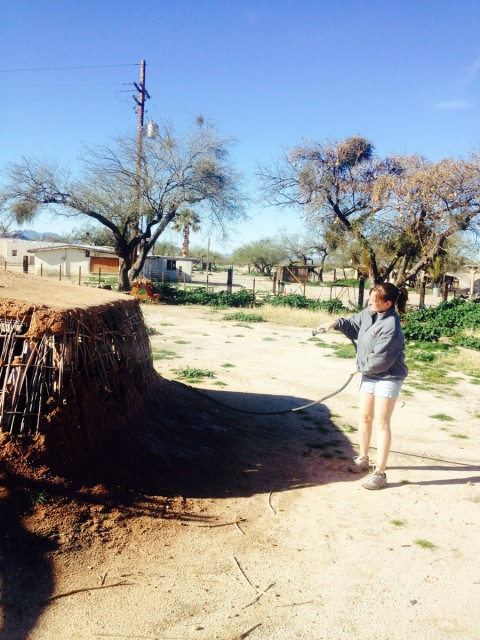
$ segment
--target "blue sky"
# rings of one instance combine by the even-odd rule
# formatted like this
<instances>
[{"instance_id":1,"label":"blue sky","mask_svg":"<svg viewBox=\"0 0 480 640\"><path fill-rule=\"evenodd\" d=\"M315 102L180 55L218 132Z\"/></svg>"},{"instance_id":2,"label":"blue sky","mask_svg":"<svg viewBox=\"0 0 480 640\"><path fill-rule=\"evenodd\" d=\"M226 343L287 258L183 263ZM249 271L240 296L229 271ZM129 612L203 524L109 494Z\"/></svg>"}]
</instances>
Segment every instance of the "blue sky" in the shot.
<instances>
[{"instance_id":1,"label":"blue sky","mask_svg":"<svg viewBox=\"0 0 480 640\"><path fill-rule=\"evenodd\" d=\"M85 145L94 146L136 130L132 83L139 80L139 61L147 60L146 85L150 95L146 119L168 119L181 129L199 112L217 122L221 132L236 139L233 156L237 169L243 173L254 196L256 163L267 163L279 157L285 147L300 143L303 137L323 140L361 134L374 142L378 153L421 153L433 161L449 156L467 156L470 149L480 147L480 2L471 0L347 0L334 2L322 0L155 0L0 0L0 94L2 101L0 164L29 156L53 158L74 168ZM226 246L211 237L212 246L226 252L238 245L283 231L302 232L301 215L295 211L277 211L253 202L249 209L250 221L241 224ZM39 230L62 229L62 224L45 216L34 226ZM193 242L207 244L201 233Z\"/></svg>"}]
</instances>

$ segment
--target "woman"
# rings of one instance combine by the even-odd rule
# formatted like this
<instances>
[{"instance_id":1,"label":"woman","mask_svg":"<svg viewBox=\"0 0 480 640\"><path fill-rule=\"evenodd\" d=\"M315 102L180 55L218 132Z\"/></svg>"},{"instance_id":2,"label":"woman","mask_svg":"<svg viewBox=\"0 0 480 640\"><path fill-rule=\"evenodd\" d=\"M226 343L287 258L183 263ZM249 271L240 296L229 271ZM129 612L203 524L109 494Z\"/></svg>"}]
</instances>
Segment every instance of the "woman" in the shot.
<instances>
[{"instance_id":1,"label":"woman","mask_svg":"<svg viewBox=\"0 0 480 640\"><path fill-rule=\"evenodd\" d=\"M391 443L390 421L401 387L409 371L405 363L404 340L399 317L395 310L396 305L400 313L404 313L408 295L407 290L385 282L371 288L368 306L359 313L348 319L339 318L332 322L320 325L319 330L337 329L349 338L357 340L356 372L363 374L360 385L359 455L354 458L350 472L359 473L369 470L369 451L374 418L377 429L377 458L374 473L369 476L362 486L368 489L380 489L386 486L387 481L385 472Z\"/></svg>"}]
</instances>

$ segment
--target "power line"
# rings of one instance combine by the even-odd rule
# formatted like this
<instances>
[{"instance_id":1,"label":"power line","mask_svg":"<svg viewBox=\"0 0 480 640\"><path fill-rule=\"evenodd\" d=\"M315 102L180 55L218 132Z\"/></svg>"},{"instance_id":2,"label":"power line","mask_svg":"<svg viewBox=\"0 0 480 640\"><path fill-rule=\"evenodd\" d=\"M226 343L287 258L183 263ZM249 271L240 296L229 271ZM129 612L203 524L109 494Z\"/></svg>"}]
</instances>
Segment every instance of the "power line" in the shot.
<instances>
[{"instance_id":1,"label":"power line","mask_svg":"<svg viewBox=\"0 0 480 640\"><path fill-rule=\"evenodd\" d=\"M28 83L28 85L22 84L1 84L0 89L5 89L18 88L22 89L26 87L26 86L30 89L36 89L40 88L44 89L50 87L58 87L62 88L71 87L75 88L92 87L109 87L126 86L127 84L131 84L133 87L133 83L109 83L100 82L98 83L48 83L36 84ZM130 90L134 92L134 89Z\"/></svg>"},{"instance_id":2,"label":"power line","mask_svg":"<svg viewBox=\"0 0 480 640\"><path fill-rule=\"evenodd\" d=\"M139 66L139 63L131 63L127 64L103 65L78 66L64 67L33 68L15 69L0 69L0 73L15 73L20 72L43 71L73 70L88 69L92 69L109 68L120 67Z\"/></svg>"}]
</instances>

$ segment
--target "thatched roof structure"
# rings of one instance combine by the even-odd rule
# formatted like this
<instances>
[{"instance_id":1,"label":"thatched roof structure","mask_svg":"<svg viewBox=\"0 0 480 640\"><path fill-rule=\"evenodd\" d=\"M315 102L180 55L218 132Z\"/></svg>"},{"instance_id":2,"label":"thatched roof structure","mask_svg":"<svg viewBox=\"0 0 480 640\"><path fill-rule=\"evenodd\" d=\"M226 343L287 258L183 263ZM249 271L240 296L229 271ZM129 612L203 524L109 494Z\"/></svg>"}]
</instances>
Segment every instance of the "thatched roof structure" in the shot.
<instances>
[{"instance_id":1,"label":"thatched roof structure","mask_svg":"<svg viewBox=\"0 0 480 640\"><path fill-rule=\"evenodd\" d=\"M182 385L164 380L154 371L150 343L140 306L133 296L7 272L0 272L0 449L4 456L17 455L64 475L79 477L84 481L108 481L141 484L154 476L155 482L183 466L182 478L198 465L208 470L213 449L202 431L191 429L191 423L209 422L209 414L201 415L211 404Z\"/></svg>"}]
</instances>

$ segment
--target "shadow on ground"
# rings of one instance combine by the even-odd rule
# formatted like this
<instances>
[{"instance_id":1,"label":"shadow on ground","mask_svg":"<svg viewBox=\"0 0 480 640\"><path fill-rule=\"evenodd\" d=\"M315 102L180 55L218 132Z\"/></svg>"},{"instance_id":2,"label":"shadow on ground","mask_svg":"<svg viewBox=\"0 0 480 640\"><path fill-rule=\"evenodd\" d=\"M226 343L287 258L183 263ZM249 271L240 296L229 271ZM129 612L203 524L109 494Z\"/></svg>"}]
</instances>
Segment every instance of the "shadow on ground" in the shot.
<instances>
[{"instance_id":1,"label":"shadow on ground","mask_svg":"<svg viewBox=\"0 0 480 640\"><path fill-rule=\"evenodd\" d=\"M20 640L26 638L51 597L56 597L52 562L54 551L82 550L95 539L106 542L121 534L121 528L131 517L144 516L204 521L208 518L189 511L188 500L195 498L222 498L284 491L305 486L356 479L345 471L353 451L347 436L334 425L327 407L319 405L298 413L276 413L307 404L311 399L215 391L201 392L179 383L160 380L152 391L149 401L132 419L130 428L112 435L111 442L103 442L103 450L93 449L85 442L82 450L77 434L70 451L65 433L58 441L53 433L36 440L14 440L5 435L0 443L0 577L2 591L0 640ZM113 527L106 532L105 524L110 522ZM235 411L228 405L251 413ZM254 412L267 412L273 415L259 415Z\"/></svg>"},{"instance_id":2,"label":"shadow on ground","mask_svg":"<svg viewBox=\"0 0 480 640\"><path fill-rule=\"evenodd\" d=\"M1 605L0 640L20 640L26 638L29 631L44 608L46 599L51 595L54 584L51 563L46 555L56 547L56 543L51 539L27 530L23 525L22 520L33 508L33 504L27 500L29 481L9 473L2 468L0 472L0 559Z\"/></svg>"}]
</instances>

